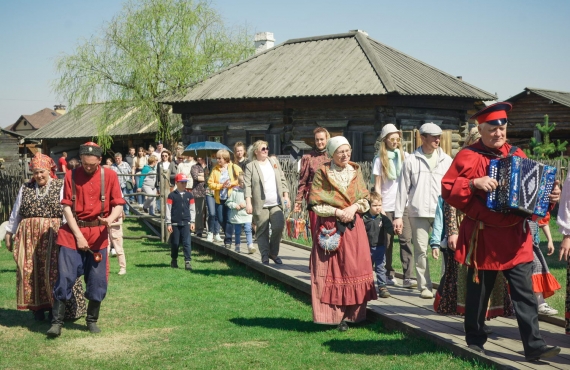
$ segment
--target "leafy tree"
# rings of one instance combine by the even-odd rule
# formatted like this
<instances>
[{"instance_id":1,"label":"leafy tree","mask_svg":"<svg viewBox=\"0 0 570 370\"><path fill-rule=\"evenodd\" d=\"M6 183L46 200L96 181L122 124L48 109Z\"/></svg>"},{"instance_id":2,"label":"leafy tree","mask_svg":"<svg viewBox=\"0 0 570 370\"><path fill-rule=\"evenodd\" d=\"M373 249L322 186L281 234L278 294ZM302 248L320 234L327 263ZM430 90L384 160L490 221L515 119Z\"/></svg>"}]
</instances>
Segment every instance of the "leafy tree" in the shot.
<instances>
[{"instance_id":1,"label":"leafy tree","mask_svg":"<svg viewBox=\"0 0 570 370\"><path fill-rule=\"evenodd\" d=\"M539 143L533 136L529 143L529 150L524 151L530 158L541 159L548 159L560 152L561 157L566 149L568 143L567 141L561 142L558 140L554 143L550 141L550 134L556 127L556 123L550 124L548 115L544 115L544 124L536 124L537 129L540 131L543 137L543 142Z\"/></svg>"},{"instance_id":2,"label":"leafy tree","mask_svg":"<svg viewBox=\"0 0 570 370\"><path fill-rule=\"evenodd\" d=\"M173 128L181 124L179 115L169 114L170 107L157 102L162 95L180 93L187 87L220 70L249 56L254 52L253 37L245 27L230 28L224 24L220 15L211 5L210 1L174 0L130 0L124 4L120 13L104 26L100 35L96 35L77 46L73 54L60 56L56 61L56 68L60 75L53 85L54 91L63 97L79 118L92 102L105 102L106 108L97 118L99 143L108 149L113 141L107 134L108 127L120 118L134 128L154 122L158 123L157 139L173 140Z\"/></svg>"}]
</instances>

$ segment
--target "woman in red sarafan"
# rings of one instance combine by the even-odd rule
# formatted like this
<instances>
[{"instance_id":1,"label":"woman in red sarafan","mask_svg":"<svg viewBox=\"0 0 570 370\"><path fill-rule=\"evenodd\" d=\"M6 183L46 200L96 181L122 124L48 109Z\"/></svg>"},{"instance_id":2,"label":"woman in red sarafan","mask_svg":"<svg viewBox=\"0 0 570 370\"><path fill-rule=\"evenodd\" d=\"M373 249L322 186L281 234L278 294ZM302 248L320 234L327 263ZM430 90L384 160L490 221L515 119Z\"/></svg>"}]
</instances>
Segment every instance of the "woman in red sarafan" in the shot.
<instances>
[{"instance_id":1,"label":"woman in red sarafan","mask_svg":"<svg viewBox=\"0 0 570 370\"><path fill-rule=\"evenodd\" d=\"M313 210L318 217L314 229L320 232L335 230L341 235L339 247L330 253L319 245L319 235L314 235L310 261L313 319L315 323L337 325L340 332L348 329L347 322L358 322L366 319L366 303L378 298L374 285L374 277L367 235L361 215L369 209L368 198L369 194L359 166L350 161L351 147L345 137L333 137L327 144L327 151L334 160L321 166L314 176L309 199Z\"/></svg>"}]
</instances>

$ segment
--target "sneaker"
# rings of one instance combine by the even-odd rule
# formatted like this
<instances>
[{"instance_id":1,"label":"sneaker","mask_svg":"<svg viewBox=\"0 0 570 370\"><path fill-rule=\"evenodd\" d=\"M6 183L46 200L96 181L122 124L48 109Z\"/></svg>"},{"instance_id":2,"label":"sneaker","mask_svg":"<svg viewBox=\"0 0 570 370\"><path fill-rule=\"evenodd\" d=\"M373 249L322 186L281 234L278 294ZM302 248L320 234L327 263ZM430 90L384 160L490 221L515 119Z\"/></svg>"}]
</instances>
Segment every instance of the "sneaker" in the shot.
<instances>
[{"instance_id":1,"label":"sneaker","mask_svg":"<svg viewBox=\"0 0 570 370\"><path fill-rule=\"evenodd\" d=\"M379 290L379 294L378 294L380 298L387 298L391 297L391 295L386 287L380 287Z\"/></svg>"},{"instance_id":2,"label":"sneaker","mask_svg":"<svg viewBox=\"0 0 570 370\"><path fill-rule=\"evenodd\" d=\"M125 275L126 273L126 269L124 268L120 268L119 273L118 271L118 275Z\"/></svg>"},{"instance_id":3,"label":"sneaker","mask_svg":"<svg viewBox=\"0 0 570 370\"><path fill-rule=\"evenodd\" d=\"M235 251L236 253L240 253L240 245L236 245L235 247Z\"/></svg>"},{"instance_id":4,"label":"sneaker","mask_svg":"<svg viewBox=\"0 0 570 370\"><path fill-rule=\"evenodd\" d=\"M409 279L404 279L403 283L403 287L411 289L417 286L417 282L415 280Z\"/></svg>"},{"instance_id":5,"label":"sneaker","mask_svg":"<svg viewBox=\"0 0 570 370\"><path fill-rule=\"evenodd\" d=\"M257 250L257 248L253 245L255 244L250 244L247 246L248 250L249 255L250 254L254 254Z\"/></svg>"},{"instance_id":6,"label":"sneaker","mask_svg":"<svg viewBox=\"0 0 570 370\"><path fill-rule=\"evenodd\" d=\"M223 238L221 238L219 234L215 234L214 237L214 241L219 242L223 242Z\"/></svg>"},{"instance_id":7,"label":"sneaker","mask_svg":"<svg viewBox=\"0 0 570 370\"><path fill-rule=\"evenodd\" d=\"M209 232L207 234L206 241L211 242L213 242L213 233Z\"/></svg>"},{"instance_id":8,"label":"sneaker","mask_svg":"<svg viewBox=\"0 0 570 370\"><path fill-rule=\"evenodd\" d=\"M229 249L231 249L231 244L224 244L224 248Z\"/></svg>"},{"instance_id":9,"label":"sneaker","mask_svg":"<svg viewBox=\"0 0 570 370\"><path fill-rule=\"evenodd\" d=\"M386 285L390 285L393 286L395 285L394 278L391 276L386 276Z\"/></svg>"},{"instance_id":10,"label":"sneaker","mask_svg":"<svg viewBox=\"0 0 570 370\"><path fill-rule=\"evenodd\" d=\"M111 251L111 256L114 257L117 255L117 254L114 248L112 248Z\"/></svg>"},{"instance_id":11,"label":"sneaker","mask_svg":"<svg viewBox=\"0 0 570 370\"><path fill-rule=\"evenodd\" d=\"M538 306L538 314L543 315L550 316L558 314L558 310L555 309L549 306L548 303L544 303Z\"/></svg>"},{"instance_id":12,"label":"sneaker","mask_svg":"<svg viewBox=\"0 0 570 370\"><path fill-rule=\"evenodd\" d=\"M177 260L172 260L171 263L171 268L178 268Z\"/></svg>"},{"instance_id":13,"label":"sneaker","mask_svg":"<svg viewBox=\"0 0 570 370\"><path fill-rule=\"evenodd\" d=\"M190 271L192 270L191 261L185 261L185 270L189 270Z\"/></svg>"},{"instance_id":14,"label":"sneaker","mask_svg":"<svg viewBox=\"0 0 570 370\"><path fill-rule=\"evenodd\" d=\"M431 299L433 298L433 294L431 290L426 288L424 288L421 292L420 297L424 299Z\"/></svg>"}]
</instances>

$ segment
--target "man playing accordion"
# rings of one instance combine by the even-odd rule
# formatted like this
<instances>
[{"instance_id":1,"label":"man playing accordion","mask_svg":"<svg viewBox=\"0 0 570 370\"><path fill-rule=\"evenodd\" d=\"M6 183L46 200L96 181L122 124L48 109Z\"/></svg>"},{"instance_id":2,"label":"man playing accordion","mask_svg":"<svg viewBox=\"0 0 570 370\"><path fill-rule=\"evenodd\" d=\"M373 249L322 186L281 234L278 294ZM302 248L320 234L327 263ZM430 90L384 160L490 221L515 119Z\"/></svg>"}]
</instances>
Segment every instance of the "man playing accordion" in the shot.
<instances>
[{"instance_id":1,"label":"man playing accordion","mask_svg":"<svg viewBox=\"0 0 570 370\"><path fill-rule=\"evenodd\" d=\"M477 121L481 140L459 152L442 181L442 196L445 201L465 213L460 229L455 258L458 262L468 266L466 308L464 324L468 348L484 354L483 346L488 337L483 329L487 305L498 271L502 271L509 283L511 296L515 309L526 360L535 361L557 355L560 351L559 347L547 346L539 331L537 305L536 298L532 290L532 277L533 244L526 218L513 212L506 213L491 211L486 205L487 192L494 190L498 185L496 180L486 175L491 160L511 155L526 157L522 150L514 148L506 143L507 121L507 112L511 110L511 104L499 102L480 111L471 117ZM551 210L559 199L560 191L557 181L549 197Z\"/></svg>"}]
</instances>

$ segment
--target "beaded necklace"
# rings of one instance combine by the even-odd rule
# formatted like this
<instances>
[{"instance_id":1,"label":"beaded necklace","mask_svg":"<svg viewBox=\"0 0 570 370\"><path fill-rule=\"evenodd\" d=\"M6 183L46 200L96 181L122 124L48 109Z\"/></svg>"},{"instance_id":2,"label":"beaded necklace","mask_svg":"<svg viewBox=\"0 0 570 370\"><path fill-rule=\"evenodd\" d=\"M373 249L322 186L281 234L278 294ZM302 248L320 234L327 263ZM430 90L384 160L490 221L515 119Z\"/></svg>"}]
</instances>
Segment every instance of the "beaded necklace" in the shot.
<instances>
[{"instance_id":1,"label":"beaded necklace","mask_svg":"<svg viewBox=\"0 0 570 370\"><path fill-rule=\"evenodd\" d=\"M45 189L46 190L40 191L38 184L36 183L38 182L34 182L35 190L37 199L41 199L45 197L49 192L50 187L51 183L51 179L50 179L45 186L41 187Z\"/></svg>"}]
</instances>

